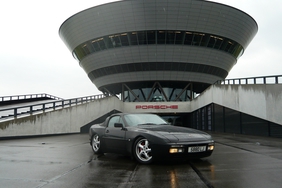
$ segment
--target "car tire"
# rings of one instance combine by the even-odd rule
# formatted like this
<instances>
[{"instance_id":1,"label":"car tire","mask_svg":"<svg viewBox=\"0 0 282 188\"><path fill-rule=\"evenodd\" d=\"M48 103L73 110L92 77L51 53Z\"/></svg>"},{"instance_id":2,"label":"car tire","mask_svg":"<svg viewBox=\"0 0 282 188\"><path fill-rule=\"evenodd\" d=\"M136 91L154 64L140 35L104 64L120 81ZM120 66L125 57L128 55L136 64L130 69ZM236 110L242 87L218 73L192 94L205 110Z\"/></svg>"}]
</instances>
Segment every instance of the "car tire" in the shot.
<instances>
[{"instance_id":1,"label":"car tire","mask_svg":"<svg viewBox=\"0 0 282 188\"><path fill-rule=\"evenodd\" d=\"M91 142L92 149L95 154L99 154L103 153L101 151L101 145L100 138L98 134L94 134L92 137Z\"/></svg>"},{"instance_id":2,"label":"car tire","mask_svg":"<svg viewBox=\"0 0 282 188\"><path fill-rule=\"evenodd\" d=\"M148 164L152 163L153 159L152 152L149 141L145 138L141 137L135 141L133 149L133 154L135 158L139 163L144 164Z\"/></svg>"}]
</instances>

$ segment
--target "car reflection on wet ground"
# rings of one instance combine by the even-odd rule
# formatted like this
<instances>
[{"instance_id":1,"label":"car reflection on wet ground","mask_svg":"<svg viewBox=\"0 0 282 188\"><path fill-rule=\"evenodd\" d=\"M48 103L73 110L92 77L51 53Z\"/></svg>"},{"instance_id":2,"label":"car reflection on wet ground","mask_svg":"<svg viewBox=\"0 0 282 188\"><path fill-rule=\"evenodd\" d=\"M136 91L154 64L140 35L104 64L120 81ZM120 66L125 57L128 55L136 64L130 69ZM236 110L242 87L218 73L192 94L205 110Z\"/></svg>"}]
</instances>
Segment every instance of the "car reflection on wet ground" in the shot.
<instances>
[{"instance_id":1,"label":"car reflection on wet ground","mask_svg":"<svg viewBox=\"0 0 282 188\"><path fill-rule=\"evenodd\" d=\"M84 187L117 187L121 188L144 187L155 187L168 188L191 187L195 188L208 187L222 187L226 188L241 187L281 187L282 181L281 177L282 171L282 139L225 134L219 134L211 133L216 143L216 147L211 157L196 160L186 161L163 161L154 163L150 165L142 165L128 157L114 154L94 155L88 141L88 135L84 134L80 134L19 139L4 140L0 140L0 187L42 187L46 188L57 187L75 187L79 188Z\"/></svg>"}]
</instances>

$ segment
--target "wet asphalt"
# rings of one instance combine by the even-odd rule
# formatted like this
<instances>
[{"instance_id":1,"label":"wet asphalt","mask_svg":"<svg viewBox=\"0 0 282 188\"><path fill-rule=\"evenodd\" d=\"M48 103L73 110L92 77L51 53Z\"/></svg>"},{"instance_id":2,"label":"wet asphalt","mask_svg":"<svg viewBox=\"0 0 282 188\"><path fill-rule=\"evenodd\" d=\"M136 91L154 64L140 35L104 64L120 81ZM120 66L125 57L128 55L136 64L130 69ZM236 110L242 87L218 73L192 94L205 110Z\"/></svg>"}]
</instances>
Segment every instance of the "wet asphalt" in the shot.
<instances>
[{"instance_id":1,"label":"wet asphalt","mask_svg":"<svg viewBox=\"0 0 282 188\"><path fill-rule=\"evenodd\" d=\"M196 160L186 161L171 161L159 162L149 165L140 165L129 157L114 154L94 155L89 144L87 134L79 134L43 137L18 139L4 140L0 140L0 188L16 188L20 187L33 188L86 188L90 187L99 188L143 188L147 187L162 188L185 188L189 187L194 188L216 187L223 188L249 188L256 187L277 188L282 186L282 139L238 135L213 133L212 134L216 143L216 147L211 157Z\"/></svg>"}]
</instances>

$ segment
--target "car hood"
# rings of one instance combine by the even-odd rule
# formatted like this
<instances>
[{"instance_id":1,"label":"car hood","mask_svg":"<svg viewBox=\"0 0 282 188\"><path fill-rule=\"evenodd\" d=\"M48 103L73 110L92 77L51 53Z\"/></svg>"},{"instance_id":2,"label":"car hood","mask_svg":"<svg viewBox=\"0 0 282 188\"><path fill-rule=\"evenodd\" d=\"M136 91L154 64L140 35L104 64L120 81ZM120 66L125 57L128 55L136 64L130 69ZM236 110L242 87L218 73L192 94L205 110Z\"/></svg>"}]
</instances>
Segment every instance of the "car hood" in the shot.
<instances>
[{"instance_id":1,"label":"car hood","mask_svg":"<svg viewBox=\"0 0 282 188\"><path fill-rule=\"evenodd\" d=\"M200 141L204 141L211 140L212 139L210 135L204 132L197 130L189 128L172 126L170 125L161 125L147 126L141 125L143 126L139 126L139 128L144 129L149 131L153 131L156 134L160 136L165 138L171 142L175 143L180 142L187 142Z\"/></svg>"}]
</instances>

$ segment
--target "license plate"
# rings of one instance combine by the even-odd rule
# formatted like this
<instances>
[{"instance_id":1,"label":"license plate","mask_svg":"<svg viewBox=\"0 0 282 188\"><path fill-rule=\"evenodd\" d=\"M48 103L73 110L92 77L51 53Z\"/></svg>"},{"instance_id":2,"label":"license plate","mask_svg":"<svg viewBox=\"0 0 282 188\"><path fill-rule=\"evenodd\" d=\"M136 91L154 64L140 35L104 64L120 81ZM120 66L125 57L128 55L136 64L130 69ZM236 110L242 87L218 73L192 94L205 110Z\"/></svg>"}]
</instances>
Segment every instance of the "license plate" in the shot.
<instances>
[{"instance_id":1,"label":"license plate","mask_svg":"<svg viewBox=\"0 0 282 188\"><path fill-rule=\"evenodd\" d=\"M189 147L188 149L188 153L191 153L202 152L206 151L206 146L195 146L193 147Z\"/></svg>"}]
</instances>

